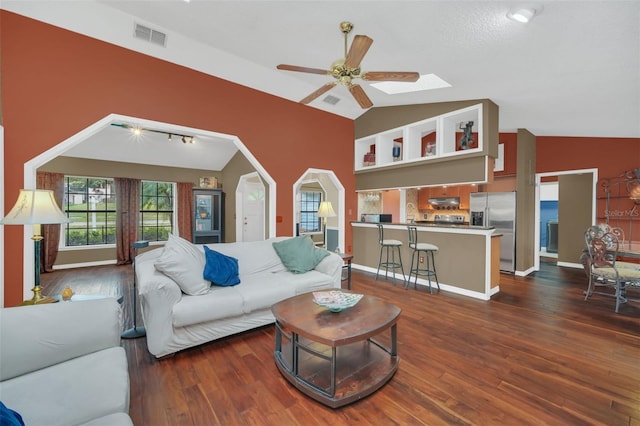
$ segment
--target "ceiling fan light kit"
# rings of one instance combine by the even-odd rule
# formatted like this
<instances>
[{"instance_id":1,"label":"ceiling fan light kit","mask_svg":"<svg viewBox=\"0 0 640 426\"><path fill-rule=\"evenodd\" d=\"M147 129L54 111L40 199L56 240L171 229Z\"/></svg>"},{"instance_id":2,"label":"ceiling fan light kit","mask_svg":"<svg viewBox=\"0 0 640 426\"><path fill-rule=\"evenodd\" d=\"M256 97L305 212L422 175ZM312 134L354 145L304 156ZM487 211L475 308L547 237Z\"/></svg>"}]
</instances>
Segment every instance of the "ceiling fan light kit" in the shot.
<instances>
[{"instance_id":1,"label":"ceiling fan light kit","mask_svg":"<svg viewBox=\"0 0 640 426\"><path fill-rule=\"evenodd\" d=\"M366 81L387 81L414 82L418 80L420 76L418 72L396 72L378 71L361 73L360 64L374 40L365 35L356 35L350 48L348 50L348 35L354 27L352 23L345 21L340 23L340 28L344 36L344 58L334 61L329 70L282 64L278 65L276 69L283 70L333 76L337 80L326 84L301 100L302 104L308 104L338 84L345 86L354 98L364 110L374 105L362 87L358 84L354 83L353 80L359 78Z\"/></svg>"}]
</instances>

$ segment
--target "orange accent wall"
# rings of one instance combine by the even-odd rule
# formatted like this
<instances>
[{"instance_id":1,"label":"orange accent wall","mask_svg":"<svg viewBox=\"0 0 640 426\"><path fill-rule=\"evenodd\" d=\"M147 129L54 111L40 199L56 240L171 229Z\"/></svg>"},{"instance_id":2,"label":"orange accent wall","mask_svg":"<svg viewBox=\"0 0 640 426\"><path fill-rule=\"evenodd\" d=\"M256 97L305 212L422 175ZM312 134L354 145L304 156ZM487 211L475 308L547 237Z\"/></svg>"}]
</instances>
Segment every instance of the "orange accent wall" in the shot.
<instances>
[{"instance_id":1,"label":"orange accent wall","mask_svg":"<svg viewBox=\"0 0 640 426\"><path fill-rule=\"evenodd\" d=\"M606 198L605 193L601 184L601 180L619 177L625 172L640 168L640 138L609 138L587 137L536 137L536 169L538 173L595 168L598 169L598 176L599 182L596 191L596 223L605 222ZM622 227L628 240L630 235L634 241L640 240L640 220L638 220L638 205L634 210L634 202L630 199L625 197L618 199L612 199L609 207L611 219L609 224ZM619 186L612 190L612 196L621 195L626 195L626 191L618 195Z\"/></svg>"},{"instance_id":2,"label":"orange accent wall","mask_svg":"<svg viewBox=\"0 0 640 426\"><path fill-rule=\"evenodd\" d=\"M345 211L354 213L346 218L347 223L356 219L357 204L353 163L354 122L350 120L195 71L188 68L157 59L6 11L0 10L1 29L0 46L1 93L5 134L5 207L10 210L23 184L23 167L24 163L61 142L105 116L115 113L237 135L277 182L276 214L283 219L276 224L276 235L290 235L293 228L292 186L309 167L333 170L344 186L346 194ZM8 225L5 229L5 306L14 306L22 300L22 278L23 228ZM346 243L351 246L351 228L346 227Z\"/></svg>"},{"instance_id":3,"label":"orange accent wall","mask_svg":"<svg viewBox=\"0 0 640 426\"><path fill-rule=\"evenodd\" d=\"M494 172L494 177L500 177L516 175L517 169L516 165L517 163L517 133L499 133L499 144L504 144L504 170L499 172Z\"/></svg>"}]
</instances>

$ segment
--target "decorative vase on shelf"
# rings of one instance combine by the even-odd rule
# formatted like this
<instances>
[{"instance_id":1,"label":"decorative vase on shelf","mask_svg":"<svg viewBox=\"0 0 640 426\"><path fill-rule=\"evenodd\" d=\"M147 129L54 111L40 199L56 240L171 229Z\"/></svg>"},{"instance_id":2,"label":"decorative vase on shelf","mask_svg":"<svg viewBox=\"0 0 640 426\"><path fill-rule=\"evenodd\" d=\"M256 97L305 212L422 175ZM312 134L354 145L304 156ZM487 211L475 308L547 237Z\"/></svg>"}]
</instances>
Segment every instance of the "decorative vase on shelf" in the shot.
<instances>
[{"instance_id":1,"label":"decorative vase on shelf","mask_svg":"<svg viewBox=\"0 0 640 426\"><path fill-rule=\"evenodd\" d=\"M394 161L398 161L400 158L400 154L401 150L399 146L394 146L392 150L392 154L393 158Z\"/></svg>"}]
</instances>

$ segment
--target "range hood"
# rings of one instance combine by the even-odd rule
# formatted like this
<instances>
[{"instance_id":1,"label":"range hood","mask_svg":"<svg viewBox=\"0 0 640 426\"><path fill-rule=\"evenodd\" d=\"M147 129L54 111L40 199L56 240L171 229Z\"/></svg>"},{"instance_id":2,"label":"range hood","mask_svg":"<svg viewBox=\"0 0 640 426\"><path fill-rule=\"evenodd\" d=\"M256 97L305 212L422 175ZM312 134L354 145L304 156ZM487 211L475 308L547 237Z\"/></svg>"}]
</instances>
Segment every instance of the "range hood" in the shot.
<instances>
[{"instance_id":1,"label":"range hood","mask_svg":"<svg viewBox=\"0 0 640 426\"><path fill-rule=\"evenodd\" d=\"M438 197L436 198L429 198L428 203L437 209L458 209L460 204L460 197Z\"/></svg>"}]
</instances>

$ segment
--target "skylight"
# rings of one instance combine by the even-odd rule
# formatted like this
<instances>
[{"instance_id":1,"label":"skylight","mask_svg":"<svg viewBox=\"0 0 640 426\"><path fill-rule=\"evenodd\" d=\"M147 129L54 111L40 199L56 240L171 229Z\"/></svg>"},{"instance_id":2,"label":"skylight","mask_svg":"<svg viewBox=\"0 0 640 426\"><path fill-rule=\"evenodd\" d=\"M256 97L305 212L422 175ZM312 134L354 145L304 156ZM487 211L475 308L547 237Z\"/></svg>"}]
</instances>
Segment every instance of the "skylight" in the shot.
<instances>
[{"instance_id":1,"label":"skylight","mask_svg":"<svg viewBox=\"0 0 640 426\"><path fill-rule=\"evenodd\" d=\"M426 75L421 75L418 81L409 83L407 82L382 82L370 84L371 86L388 94L396 94L413 92L436 89L440 88L451 87L451 85L434 74L424 74Z\"/></svg>"}]
</instances>

